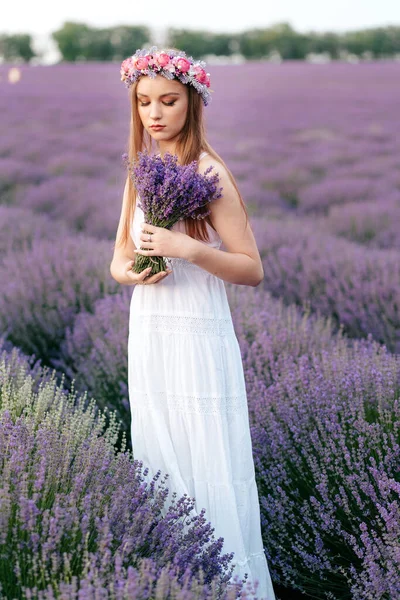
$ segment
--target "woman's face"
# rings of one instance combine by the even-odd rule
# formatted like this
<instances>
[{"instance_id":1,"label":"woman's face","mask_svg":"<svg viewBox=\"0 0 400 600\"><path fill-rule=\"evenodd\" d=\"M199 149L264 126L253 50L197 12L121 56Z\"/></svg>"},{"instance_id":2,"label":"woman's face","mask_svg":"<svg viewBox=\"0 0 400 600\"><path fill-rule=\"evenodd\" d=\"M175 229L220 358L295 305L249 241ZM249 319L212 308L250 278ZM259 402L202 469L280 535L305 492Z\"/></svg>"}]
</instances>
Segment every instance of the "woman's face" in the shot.
<instances>
[{"instance_id":1,"label":"woman's face","mask_svg":"<svg viewBox=\"0 0 400 600\"><path fill-rule=\"evenodd\" d=\"M185 123L188 105L188 93L187 86L175 79L170 81L161 75L157 75L153 80L148 76L144 76L139 79L136 89L137 105L140 118L145 129L156 142L158 142L160 149L165 149L173 144ZM158 130L151 127L155 125L164 126Z\"/></svg>"}]
</instances>

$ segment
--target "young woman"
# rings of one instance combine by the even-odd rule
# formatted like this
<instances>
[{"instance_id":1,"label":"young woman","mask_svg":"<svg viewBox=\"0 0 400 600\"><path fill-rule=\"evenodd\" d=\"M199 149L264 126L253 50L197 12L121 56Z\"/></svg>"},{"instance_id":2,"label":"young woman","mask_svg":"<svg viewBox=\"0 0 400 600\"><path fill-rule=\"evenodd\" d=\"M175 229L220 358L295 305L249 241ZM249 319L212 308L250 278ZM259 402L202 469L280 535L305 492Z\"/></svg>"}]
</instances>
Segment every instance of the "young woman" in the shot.
<instances>
[{"instance_id":1,"label":"young woman","mask_svg":"<svg viewBox=\"0 0 400 600\"><path fill-rule=\"evenodd\" d=\"M122 284L134 285L130 308L128 351L132 446L135 459L142 460L152 478L159 470L170 475L166 486L179 497L185 494L195 499L197 515L205 507L205 517L213 524L215 538L224 537L224 552L234 552L235 574L242 578L247 572L250 581L258 581L257 599L275 600L274 593L261 536L259 500L255 477L244 375L239 345L233 326L224 281L240 285L257 286L263 279L262 263L248 219L247 211L231 172L206 140L203 119L203 108L210 100L210 80L202 61L195 61L177 49L159 51L154 47L148 51L140 50L121 64L121 78L131 89L131 121L128 156L132 161L140 150L175 153L181 165L198 159L201 174L212 164L219 176L224 195L208 205L212 213L203 220L178 221L170 230L145 223L131 179L127 177L111 269L112 277ZM171 269L148 277L147 271L137 274L131 270L137 254L166 257Z\"/></svg>"}]
</instances>

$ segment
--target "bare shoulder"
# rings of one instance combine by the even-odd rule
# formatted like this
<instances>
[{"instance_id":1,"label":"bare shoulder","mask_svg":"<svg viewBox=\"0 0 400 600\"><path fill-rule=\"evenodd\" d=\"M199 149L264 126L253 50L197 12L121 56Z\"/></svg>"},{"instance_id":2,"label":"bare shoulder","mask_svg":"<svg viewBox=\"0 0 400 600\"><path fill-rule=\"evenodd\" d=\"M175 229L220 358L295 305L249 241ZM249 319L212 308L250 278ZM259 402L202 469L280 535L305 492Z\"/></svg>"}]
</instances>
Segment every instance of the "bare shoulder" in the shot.
<instances>
[{"instance_id":1,"label":"bare shoulder","mask_svg":"<svg viewBox=\"0 0 400 600\"><path fill-rule=\"evenodd\" d=\"M213 167L209 175L218 174L219 178L219 186L223 188L224 195L227 199L231 201L235 199L239 202L239 197L233 184L230 178L227 170L223 164L210 155L208 154L199 161L199 165L198 169L199 173L204 174L205 171L211 167Z\"/></svg>"},{"instance_id":2,"label":"bare shoulder","mask_svg":"<svg viewBox=\"0 0 400 600\"><path fill-rule=\"evenodd\" d=\"M199 173L203 174L211 165L213 168L209 174L217 173L219 177L219 187L222 187L222 197L210 203L210 219L214 227L228 252L237 252L246 254L258 261L260 261L259 251L249 221L246 222L246 214L238 193L231 179L227 170L223 164L209 155L207 155L199 161Z\"/></svg>"}]
</instances>

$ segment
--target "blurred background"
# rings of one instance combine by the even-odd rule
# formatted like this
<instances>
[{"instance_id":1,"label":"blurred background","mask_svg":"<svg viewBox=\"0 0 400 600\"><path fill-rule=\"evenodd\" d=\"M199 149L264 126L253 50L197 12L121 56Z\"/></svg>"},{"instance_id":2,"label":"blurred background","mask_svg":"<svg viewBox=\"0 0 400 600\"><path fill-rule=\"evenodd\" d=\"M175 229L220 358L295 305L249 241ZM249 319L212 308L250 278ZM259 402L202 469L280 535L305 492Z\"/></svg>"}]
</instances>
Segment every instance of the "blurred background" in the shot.
<instances>
[{"instance_id":1,"label":"blurred background","mask_svg":"<svg viewBox=\"0 0 400 600\"><path fill-rule=\"evenodd\" d=\"M318 0L267 2L252 0L235 5L235 10L226 10L224 5L207 0L196 6L180 0L167 4L160 1L151 4L139 3L132 6L120 0L94 8L93 3L74 1L55 6L42 1L25 5L22 11L17 3L2 9L0 32L0 61L5 62L28 62L32 64L51 64L62 61L107 61L120 60L145 43L166 44L184 48L195 57L205 57L213 61L236 62L252 59L279 60L292 59L325 61L338 59L355 61L375 58L394 58L398 60L400 56L400 4L395 0L384 0L380 2L356 0L350 3L342 0L322 6Z\"/></svg>"}]
</instances>

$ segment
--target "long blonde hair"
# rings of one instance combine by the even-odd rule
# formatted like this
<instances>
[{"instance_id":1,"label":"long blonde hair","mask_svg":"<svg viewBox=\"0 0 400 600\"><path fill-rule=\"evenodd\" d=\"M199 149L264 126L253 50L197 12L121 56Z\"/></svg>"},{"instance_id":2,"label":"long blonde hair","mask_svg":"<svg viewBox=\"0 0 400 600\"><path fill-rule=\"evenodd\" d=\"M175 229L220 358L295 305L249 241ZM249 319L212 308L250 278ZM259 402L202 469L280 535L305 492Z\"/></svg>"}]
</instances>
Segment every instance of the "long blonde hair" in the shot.
<instances>
[{"instance_id":1,"label":"long blonde hair","mask_svg":"<svg viewBox=\"0 0 400 600\"><path fill-rule=\"evenodd\" d=\"M201 96L192 86L188 84L188 109L185 123L180 133L176 146L179 164L186 165L199 158L201 152L206 151L217 161L224 166L240 199L241 204L246 216L246 227L248 219L248 212L233 175L223 160L207 142L205 132L203 110L204 106ZM130 164L136 159L139 151L153 152L153 140L143 126L138 110L136 92L137 82L130 86L131 115L130 130L127 147L127 152ZM115 246L124 247L129 238L133 221L137 192L130 176L127 180L128 188L128 200L123 210L121 234L117 238ZM203 241L210 241L205 221L212 227L209 214L202 219L197 220L190 218L184 220L187 235Z\"/></svg>"}]
</instances>

